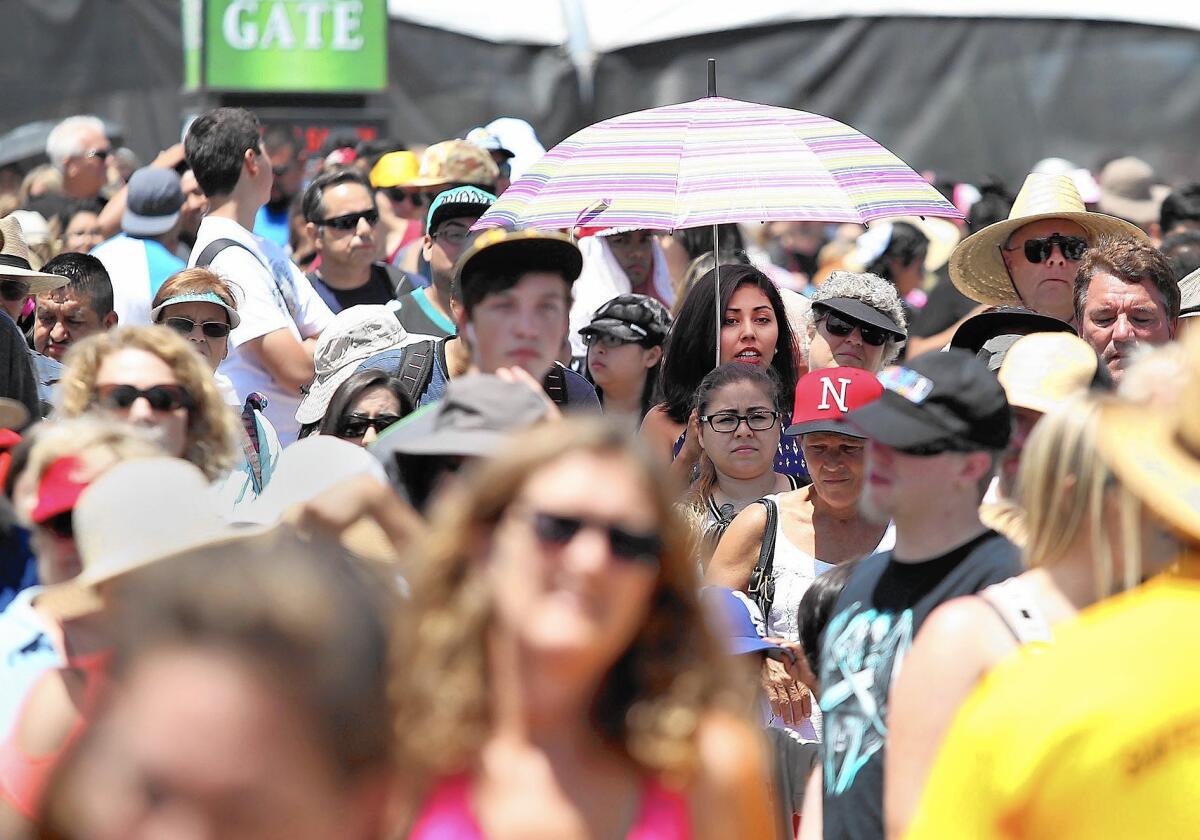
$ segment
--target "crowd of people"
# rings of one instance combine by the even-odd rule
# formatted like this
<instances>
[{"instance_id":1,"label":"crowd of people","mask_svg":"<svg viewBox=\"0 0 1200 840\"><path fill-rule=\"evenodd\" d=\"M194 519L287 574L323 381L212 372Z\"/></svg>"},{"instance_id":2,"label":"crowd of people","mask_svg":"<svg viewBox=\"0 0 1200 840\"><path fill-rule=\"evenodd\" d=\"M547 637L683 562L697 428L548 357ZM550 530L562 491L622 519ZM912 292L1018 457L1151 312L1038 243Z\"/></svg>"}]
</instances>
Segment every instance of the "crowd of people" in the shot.
<instances>
[{"instance_id":1,"label":"crowd of people","mask_svg":"<svg viewBox=\"0 0 1200 840\"><path fill-rule=\"evenodd\" d=\"M1200 607L1200 334L1186 334L1200 307L1200 183L1160 185L1142 160L1120 157L1091 172L1059 159L1041 161L1019 186L933 183L964 212L965 222L905 217L859 226L806 221L674 231L616 228L480 230L479 219L544 150L527 124L507 118L424 148L336 139L317 152L243 108L221 107L196 117L179 143L140 168L115 152L101 119L71 116L50 131L46 158L0 206L0 838L130 838L883 838L1188 837L1200 826L1200 714L1189 609ZM1122 692L1103 691L1096 675L1114 672Z\"/></svg>"}]
</instances>

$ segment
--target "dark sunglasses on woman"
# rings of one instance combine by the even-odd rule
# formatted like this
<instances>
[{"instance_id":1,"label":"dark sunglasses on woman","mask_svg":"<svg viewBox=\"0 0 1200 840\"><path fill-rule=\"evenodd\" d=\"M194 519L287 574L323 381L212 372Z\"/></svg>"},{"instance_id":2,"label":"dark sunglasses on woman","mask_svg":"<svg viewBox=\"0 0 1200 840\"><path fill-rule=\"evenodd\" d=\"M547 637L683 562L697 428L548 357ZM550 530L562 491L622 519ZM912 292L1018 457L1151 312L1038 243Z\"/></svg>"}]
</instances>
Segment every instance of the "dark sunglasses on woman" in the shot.
<instances>
[{"instance_id":1,"label":"dark sunglasses on woman","mask_svg":"<svg viewBox=\"0 0 1200 840\"><path fill-rule=\"evenodd\" d=\"M889 336L887 332L881 329L844 318L834 312L829 312L825 317L825 325L830 334L840 337L849 336L854 329L858 328L864 343L873 346L881 346L885 344Z\"/></svg>"},{"instance_id":2,"label":"dark sunglasses on woman","mask_svg":"<svg viewBox=\"0 0 1200 840\"><path fill-rule=\"evenodd\" d=\"M612 555L620 561L650 565L656 565L662 549L661 539L657 534L633 532L609 522L562 514L556 514L543 511L531 511L528 516L535 535L542 543L559 547L567 546L584 527L600 530L607 538Z\"/></svg>"},{"instance_id":3,"label":"dark sunglasses on woman","mask_svg":"<svg viewBox=\"0 0 1200 840\"><path fill-rule=\"evenodd\" d=\"M228 323L220 322L207 322L199 323L184 317L169 317L165 322L166 326L184 336L189 336L196 326L200 327L203 335L209 338L223 338L229 335L231 327Z\"/></svg>"},{"instance_id":4,"label":"dark sunglasses on woman","mask_svg":"<svg viewBox=\"0 0 1200 840\"><path fill-rule=\"evenodd\" d=\"M108 384L97 386L97 403L106 408L116 410L127 410L139 399L145 398L151 409L157 412L173 411L181 408L190 409L194 407L194 401L189 393L182 386L170 384L156 385L144 390L128 384Z\"/></svg>"},{"instance_id":5,"label":"dark sunglasses on woman","mask_svg":"<svg viewBox=\"0 0 1200 840\"><path fill-rule=\"evenodd\" d=\"M1023 252L1027 261L1034 264L1040 263L1050 257L1055 246L1059 247L1064 259L1071 261L1077 261L1081 259L1088 246L1087 240L1079 237L1052 234L1051 236L1026 240L1023 245ZM1018 249L1009 247L1009 252Z\"/></svg>"},{"instance_id":6,"label":"dark sunglasses on woman","mask_svg":"<svg viewBox=\"0 0 1200 840\"><path fill-rule=\"evenodd\" d=\"M385 194L393 201L399 203L407 200L412 203L415 207L423 207L427 205L429 200L425 193L408 191L400 187L389 187L384 189Z\"/></svg>"},{"instance_id":7,"label":"dark sunglasses on woman","mask_svg":"<svg viewBox=\"0 0 1200 840\"><path fill-rule=\"evenodd\" d=\"M400 420L398 415L382 415L373 418L360 415L350 415L343 423L341 436L348 438L361 438L367 433L368 429L374 429L378 434Z\"/></svg>"}]
</instances>

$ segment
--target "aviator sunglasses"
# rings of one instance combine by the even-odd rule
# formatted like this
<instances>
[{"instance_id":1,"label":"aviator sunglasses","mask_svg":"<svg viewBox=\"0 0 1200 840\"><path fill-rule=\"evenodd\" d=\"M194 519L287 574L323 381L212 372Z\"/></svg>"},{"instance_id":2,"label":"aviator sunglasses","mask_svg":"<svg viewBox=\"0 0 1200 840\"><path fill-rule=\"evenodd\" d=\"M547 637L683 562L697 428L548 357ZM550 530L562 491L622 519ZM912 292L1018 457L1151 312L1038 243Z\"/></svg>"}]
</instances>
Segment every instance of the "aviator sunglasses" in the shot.
<instances>
[{"instance_id":1,"label":"aviator sunglasses","mask_svg":"<svg viewBox=\"0 0 1200 840\"><path fill-rule=\"evenodd\" d=\"M846 319L831 311L825 316L825 325L830 334L840 337L847 337L855 328L859 329L863 343L873 346L881 346L885 344L888 338L888 333L882 329Z\"/></svg>"},{"instance_id":2,"label":"aviator sunglasses","mask_svg":"<svg viewBox=\"0 0 1200 840\"><path fill-rule=\"evenodd\" d=\"M361 219L365 219L369 225L374 226L379 220L378 210L371 209L366 211L346 214L341 216L334 217L316 222L317 226L324 226L339 230L354 230Z\"/></svg>"},{"instance_id":3,"label":"aviator sunglasses","mask_svg":"<svg viewBox=\"0 0 1200 840\"><path fill-rule=\"evenodd\" d=\"M199 323L184 317L171 317L166 319L165 324L169 328L185 336L190 335L196 326L200 327L203 335L209 338L223 338L229 335L232 327L227 323L210 321Z\"/></svg>"},{"instance_id":4,"label":"aviator sunglasses","mask_svg":"<svg viewBox=\"0 0 1200 840\"><path fill-rule=\"evenodd\" d=\"M533 511L528 514L534 533L539 540L545 544L557 547L565 547L585 528L594 528L606 535L612 556L620 561L648 565L657 565L662 546L659 535L651 533L636 533L606 521L562 514L555 514L543 511Z\"/></svg>"},{"instance_id":5,"label":"aviator sunglasses","mask_svg":"<svg viewBox=\"0 0 1200 840\"><path fill-rule=\"evenodd\" d=\"M182 386L165 384L153 386L144 390L128 384L109 384L97 386L97 402L108 409L127 410L139 399L145 398L151 409L157 412L169 412L180 408L191 409L195 403L188 392Z\"/></svg>"},{"instance_id":6,"label":"aviator sunglasses","mask_svg":"<svg viewBox=\"0 0 1200 840\"><path fill-rule=\"evenodd\" d=\"M1077 261L1081 259L1088 246L1087 241L1083 238L1071 236L1063 236L1057 233L1043 238L1035 238L1024 241L1023 252L1027 261L1034 264L1038 264L1049 258L1052 253L1054 246L1058 246L1064 258L1070 261ZM1018 248L1007 248L1009 252Z\"/></svg>"}]
</instances>

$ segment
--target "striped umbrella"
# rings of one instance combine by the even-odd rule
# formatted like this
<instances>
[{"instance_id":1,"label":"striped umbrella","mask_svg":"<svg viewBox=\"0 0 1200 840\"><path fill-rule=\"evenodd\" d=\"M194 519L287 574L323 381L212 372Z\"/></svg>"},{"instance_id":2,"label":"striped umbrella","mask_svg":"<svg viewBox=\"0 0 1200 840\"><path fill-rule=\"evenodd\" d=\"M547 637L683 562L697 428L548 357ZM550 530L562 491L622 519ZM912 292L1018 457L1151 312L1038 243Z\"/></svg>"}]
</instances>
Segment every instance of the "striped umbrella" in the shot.
<instances>
[{"instance_id":1,"label":"striped umbrella","mask_svg":"<svg viewBox=\"0 0 1200 840\"><path fill-rule=\"evenodd\" d=\"M960 213L902 160L857 130L829 118L800 111L711 96L698 100L631 113L596 123L564 139L511 185L479 221L477 227L571 228L583 225L667 230L727 223L801 220L866 223L879 218L905 215L959 217Z\"/></svg>"}]
</instances>

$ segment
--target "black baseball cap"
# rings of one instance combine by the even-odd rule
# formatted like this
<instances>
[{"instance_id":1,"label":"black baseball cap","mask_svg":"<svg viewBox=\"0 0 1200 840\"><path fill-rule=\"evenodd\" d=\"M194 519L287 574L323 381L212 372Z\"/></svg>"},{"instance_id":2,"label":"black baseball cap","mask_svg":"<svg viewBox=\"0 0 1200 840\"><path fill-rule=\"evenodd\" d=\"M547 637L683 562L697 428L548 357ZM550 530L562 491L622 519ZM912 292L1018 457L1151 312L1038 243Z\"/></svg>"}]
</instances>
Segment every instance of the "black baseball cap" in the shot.
<instances>
[{"instance_id":1,"label":"black baseball cap","mask_svg":"<svg viewBox=\"0 0 1200 840\"><path fill-rule=\"evenodd\" d=\"M818 315L821 307L834 311L858 323L876 327L892 334L900 341L907 339L907 332L892 317L861 300L850 297L834 297L811 302Z\"/></svg>"},{"instance_id":2,"label":"black baseball cap","mask_svg":"<svg viewBox=\"0 0 1200 840\"><path fill-rule=\"evenodd\" d=\"M965 350L952 348L944 352L930 352L908 361L902 366L889 367L878 375L884 391L879 399L847 415L845 419L872 440L903 452L931 455L949 451L964 452L1005 449L1011 430L1011 413L1004 392L997 379L982 362Z\"/></svg>"},{"instance_id":3,"label":"black baseball cap","mask_svg":"<svg viewBox=\"0 0 1200 840\"><path fill-rule=\"evenodd\" d=\"M608 301L597 310L591 322L579 330L580 335L611 335L628 342L636 342L648 347L658 346L664 342L671 327L672 319L667 309L657 300L649 296L637 294L622 294Z\"/></svg>"}]
</instances>

